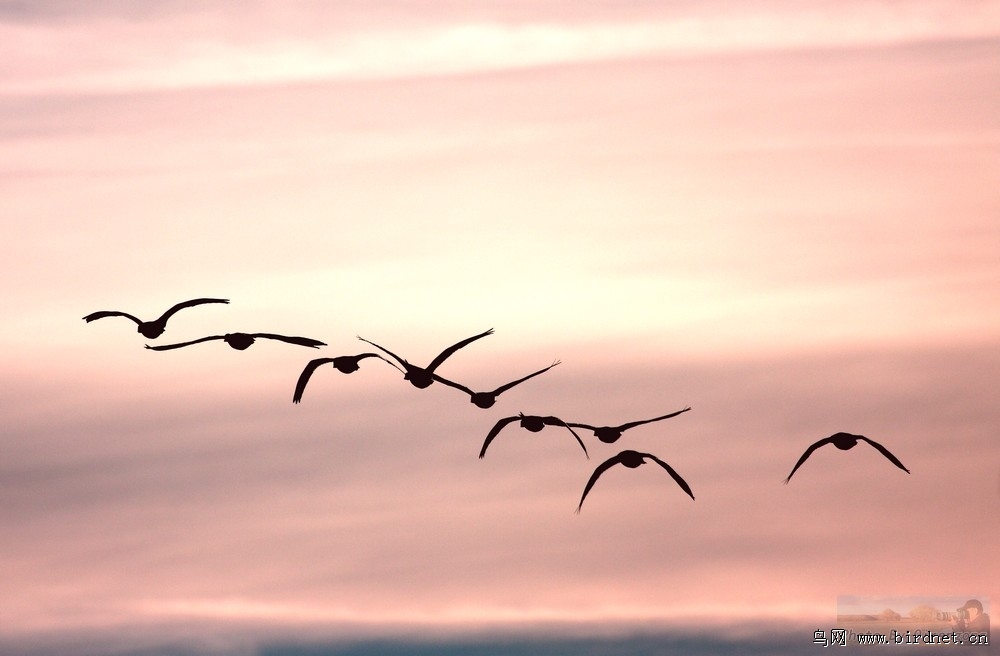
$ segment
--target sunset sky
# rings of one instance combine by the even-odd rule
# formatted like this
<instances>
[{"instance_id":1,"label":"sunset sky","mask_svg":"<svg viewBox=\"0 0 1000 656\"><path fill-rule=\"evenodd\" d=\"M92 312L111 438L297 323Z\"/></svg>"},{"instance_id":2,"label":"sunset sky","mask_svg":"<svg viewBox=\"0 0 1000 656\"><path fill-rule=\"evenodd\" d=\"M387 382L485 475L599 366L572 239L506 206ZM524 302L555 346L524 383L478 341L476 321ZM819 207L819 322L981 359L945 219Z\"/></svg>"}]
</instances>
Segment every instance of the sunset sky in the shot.
<instances>
[{"instance_id":1,"label":"sunset sky","mask_svg":"<svg viewBox=\"0 0 1000 656\"><path fill-rule=\"evenodd\" d=\"M253 636L386 635L397 632L530 631L552 626L577 634L605 627L803 626L802 644L836 619L838 597L1000 599L1000 402L1000 4L986 1L791 0L713 1L288 2L0 0L0 216L3 220L0 440L0 652L88 634L153 645L162 634L223 653L257 653ZM447 359L437 373L484 391L561 360L563 364L503 394L487 411L442 384L418 391L385 363L367 359L356 374L317 369L299 406L290 402L295 381L309 359L369 351L360 334L423 366L446 346L492 327L496 331ZM512 423L478 460L483 439L497 420L521 412L610 426L686 408L690 413L630 430L612 446L583 431L589 461L563 428L530 433ZM655 453L692 485L693 502L656 465L606 471L575 515L583 486L597 465L625 448ZM239 353L218 341L160 353L142 348L237 331L307 336L329 344L317 350L264 340ZM127 319L80 320L96 310L122 310L150 320L178 301L201 296L231 300L178 312L158 339L148 341ZM816 450L787 486L781 483L809 444L840 431L866 435L888 447L912 471L908 476L867 445Z\"/></svg>"}]
</instances>

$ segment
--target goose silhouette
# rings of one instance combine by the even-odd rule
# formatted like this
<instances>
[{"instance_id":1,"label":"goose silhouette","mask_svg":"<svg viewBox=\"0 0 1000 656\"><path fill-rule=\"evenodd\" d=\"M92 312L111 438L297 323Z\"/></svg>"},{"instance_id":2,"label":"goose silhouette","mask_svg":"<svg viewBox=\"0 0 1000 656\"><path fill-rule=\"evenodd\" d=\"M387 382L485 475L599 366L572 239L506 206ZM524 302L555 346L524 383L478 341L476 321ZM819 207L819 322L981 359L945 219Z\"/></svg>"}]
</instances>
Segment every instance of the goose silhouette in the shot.
<instances>
[{"instance_id":1,"label":"goose silhouette","mask_svg":"<svg viewBox=\"0 0 1000 656\"><path fill-rule=\"evenodd\" d=\"M576 428L583 428L593 431L595 436L602 442L607 443L614 443L621 437L624 431L637 426L674 417L690 410L690 406L679 411L650 419L630 422L619 426L612 427L608 426L597 427L586 424L569 422L566 425Z\"/></svg>"},{"instance_id":2,"label":"goose silhouette","mask_svg":"<svg viewBox=\"0 0 1000 656\"><path fill-rule=\"evenodd\" d=\"M87 315L82 319L89 323L98 319L115 316L120 316L130 319L138 325L137 332L149 339L154 339L160 336L165 330L167 321L173 314L182 309L208 303L229 303L229 299L200 298L178 303L163 313L159 318L149 321L143 321L131 314L119 311L99 311Z\"/></svg>"},{"instance_id":3,"label":"goose silhouette","mask_svg":"<svg viewBox=\"0 0 1000 656\"><path fill-rule=\"evenodd\" d=\"M611 467L619 464L632 469L639 467L648 459L656 463L666 470L678 485L693 499L695 498L688 484L676 471L665 462L652 454L628 450L624 450L597 466L585 487L576 512L579 513L585 498L600 476Z\"/></svg>"},{"instance_id":4,"label":"goose silhouette","mask_svg":"<svg viewBox=\"0 0 1000 656\"><path fill-rule=\"evenodd\" d=\"M369 352L356 355L314 359L308 362L298 378L293 396L293 403L300 403L305 388L313 373L318 367L331 362L333 367L346 375L357 371L360 367L359 362L363 359L374 357L384 361L399 370L398 366L378 354Z\"/></svg>"},{"instance_id":5,"label":"goose silhouette","mask_svg":"<svg viewBox=\"0 0 1000 656\"><path fill-rule=\"evenodd\" d=\"M493 333L492 328L484 332L461 341L449 347L443 351L426 367L419 367L412 364L385 348L358 335L358 339L374 346L396 360L404 369L404 379L409 381L413 386L422 389L429 387L435 381L434 371L439 366L449 357L457 351L472 342Z\"/></svg>"},{"instance_id":6,"label":"goose silhouette","mask_svg":"<svg viewBox=\"0 0 1000 656\"><path fill-rule=\"evenodd\" d=\"M491 407L495 404L497 396L509 389L531 378L539 375L560 364L558 360L551 365L521 378L501 386L489 392L475 392L463 385L449 380L432 373L434 380L443 384L465 392L469 394L471 403L480 408L486 409Z\"/></svg>"},{"instance_id":7,"label":"goose silhouette","mask_svg":"<svg viewBox=\"0 0 1000 656\"><path fill-rule=\"evenodd\" d=\"M479 455L480 459L484 458L487 448L501 430L514 421L520 420L521 427L531 432L539 432L546 426L562 426L568 429L580 445L589 460L589 454L583 442L575 431L559 418L552 416L542 416L526 415L519 413L518 415L504 418L499 420L490 431L485 440Z\"/></svg>"},{"instance_id":8,"label":"goose silhouette","mask_svg":"<svg viewBox=\"0 0 1000 656\"><path fill-rule=\"evenodd\" d=\"M251 334L237 332L205 337L185 342L158 346L145 345L146 349L162 351L180 348L199 343L216 340L223 340L234 349L243 351L248 348L258 339L270 339L307 347L316 348L327 345L323 342L305 337L288 336L266 333L253 333Z\"/></svg>"},{"instance_id":9,"label":"goose silhouette","mask_svg":"<svg viewBox=\"0 0 1000 656\"><path fill-rule=\"evenodd\" d=\"M882 445L862 435L856 435L843 432L839 432L831 436L817 441L807 448L784 481L786 485L796 471L816 449L827 444L832 444L842 450L849 450L858 444L859 440L865 441L876 449L896 466L909 474L910 472L897 458Z\"/></svg>"}]
</instances>

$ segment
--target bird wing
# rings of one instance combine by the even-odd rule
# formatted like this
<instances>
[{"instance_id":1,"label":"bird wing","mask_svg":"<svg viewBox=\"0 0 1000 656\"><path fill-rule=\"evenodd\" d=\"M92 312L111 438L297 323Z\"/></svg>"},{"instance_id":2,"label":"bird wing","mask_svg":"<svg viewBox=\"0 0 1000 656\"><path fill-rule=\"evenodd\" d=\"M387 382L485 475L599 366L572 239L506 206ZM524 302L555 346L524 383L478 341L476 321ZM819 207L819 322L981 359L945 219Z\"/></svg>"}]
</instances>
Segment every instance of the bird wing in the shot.
<instances>
[{"instance_id":1,"label":"bird wing","mask_svg":"<svg viewBox=\"0 0 1000 656\"><path fill-rule=\"evenodd\" d=\"M446 385L462 391L470 395L470 396L475 395L473 391L467 387L461 384L444 378L434 373L431 373L431 377L436 381Z\"/></svg>"},{"instance_id":2,"label":"bird wing","mask_svg":"<svg viewBox=\"0 0 1000 656\"><path fill-rule=\"evenodd\" d=\"M551 365L514 381L508 383L497 388L491 394L495 396L500 394L509 389L531 378L541 374L547 371L561 362L557 361Z\"/></svg>"},{"instance_id":3,"label":"bird wing","mask_svg":"<svg viewBox=\"0 0 1000 656\"><path fill-rule=\"evenodd\" d=\"M305 337L289 336L285 336L276 334L260 333L252 333L249 337L258 338L265 338L277 340L292 344L315 348L327 345L323 342Z\"/></svg>"},{"instance_id":4,"label":"bird wing","mask_svg":"<svg viewBox=\"0 0 1000 656\"><path fill-rule=\"evenodd\" d=\"M320 358L309 361L298 378L293 395L293 403L300 403L305 388L313 372L320 366L327 363L333 362L335 358Z\"/></svg>"},{"instance_id":5,"label":"bird wing","mask_svg":"<svg viewBox=\"0 0 1000 656\"><path fill-rule=\"evenodd\" d=\"M622 454L621 453L608 459L596 467L585 487L576 511L579 514L583 503L587 495L598 479L604 472L613 466L621 462Z\"/></svg>"},{"instance_id":6,"label":"bird wing","mask_svg":"<svg viewBox=\"0 0 1000 656\"><path fill-rule=\"evenodd\" d=\"M161 315L157 321L165 323L173 314L182 309L202 304L211 303L229 303L229 299L203 298L189 300L176 304Z\"/></svg>"},{"instance_id":7,"label":"bird wing","mask_svg":"<svg viewBox=\"0 0 1000 656\"><path fill-rule=\"evenodd\" d=\"M567 427L582 428L597 432L598 427L586 424L581 423L569 422L564 423Z\"/></svg>"},{"instance_id":8,"label":"bird wing","mask_svg":"<svg viewBox=\"0 0 1000 656\"><path fill-rule=\"evenodd\" d=\"M811 445L802 455L784 482L786 485L790 480L790 479L795 472L816 449L822 446L833 442L833 436L819 440Z\"/></svg>"},{"instance_id":9,"label":"bird wing","mask_svg":"<svg viewBox=\"0 0 1000 656\"><path fill-rule=\"evenodd\" d=\"M408 363L397 355L387 349L364 338L357 336L358 339L367 343L381 350L389 355L397 361L401 365L406 369Z\"/></svg>"},{"instance_id":10,"label":"bird wing","mask_svg":"<svg viewBox=\"0 0 1000 656\"><path fill-rule=\"evenodd\" d=\"M198 343L214 340L219 340L224 339L224 336L210 336L180 343L156 346L155 347L146 345L145 348L156 351L164 351L183 347Z\"/></svg>"},{"instance_id":11,"label":"bird wing","mask_svg":"<svg viewBox=\"0 0 1000 656\"><path fill-rule=\"evenodd\" d=\"M479 455L480 460L484 457L486 451L489 445L502 429L512 422L520 419L522 417L515 416L499 419L487 436L484 442Z\"/></svg>"},{"instance_id":12,"label":"bird wing","mask_svg":"<svg viewBox=\"0 0 1000 656\"><path fill-rule=\"evenodd\" d=\"M130 314L119 311L99 311L87 315L82 319L89 323L94 320L112 316L120 316L125 317L140 325L143 323L140 319Z\"/></svg>"},{"instance_id":13,"label":"bird wing","mask_svg":"<svg viewBox=\"0 0 1000 656\"><path fill-rule=\"evenodd\" d=\"M472 342L493 333L492 328L484 332L461 341L449 347L443 351L426 367L426 371L431 373L450 356L458 350Z\"/></svg>"},{"instance_id":14,"label":"bird wing","mask_svg":"<svg viewBox=\"0 0 1000 656\"><path fill-rule=\"evenodd\" d=\"M567 428L575 438L580 445L589 460L589 454L581 438L572 427L562 420L557 417L551 416L542 418L546 424L553 425L559 425Z\"/></svg>"},{"instance_id":15,"label":"bird wing","mask_svg":"<svg viewBox=\"0 0 1000 656\"><path fill-rule=\"evenodd\" d=\"M665 462L651 454L643 454L643 456L649 458L658 464L667 471L679 486L693 499L695 499L693 493L686 481L671 467Z\"/></svg>"},{"instance_id":16,"label":"bird wing","mask_svg":"<svg viewBox=\"0 0 1000 656\"><path fill-rule=\"evenodd\" d=\"M633 427L673 417L688 411L692 408L687 407L682 410L661 416L650 419L630 422L617 427L618 430L623 431L627 430Z\"/></svg>"},{"instance_id":17,"label":"bird wing","mask_svg":"<svg viewBox=\"0 0 1000 656\"><path fill-rule=\"evenodd\" d=\"M384 361L389 364L394 368L405 374L403 370L393 362L380 355L376 353L368 352L370 353L363 353L355 356L359 361L366 358L374 357Z\"/></svg>"},{"instance_id":18,"label":"bird wing","mask_svg":"<svg viewBox=\"0 0 1000 656\"><path fill-rule=\"evenodd\" d=\"M865 441L875 448L894 464L899 468L909 473L911 472L890 452L880 444L864 436L857 436L861 439Z\"/></svg>"}]
</instances>

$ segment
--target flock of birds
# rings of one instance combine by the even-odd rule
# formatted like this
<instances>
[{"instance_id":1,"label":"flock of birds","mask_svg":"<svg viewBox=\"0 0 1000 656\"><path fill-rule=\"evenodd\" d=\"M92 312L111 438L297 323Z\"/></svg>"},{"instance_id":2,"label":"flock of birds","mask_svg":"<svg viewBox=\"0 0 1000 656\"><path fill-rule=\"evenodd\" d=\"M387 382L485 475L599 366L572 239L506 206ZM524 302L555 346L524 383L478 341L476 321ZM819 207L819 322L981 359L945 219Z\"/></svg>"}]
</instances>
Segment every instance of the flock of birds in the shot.
<instances>
[{"instance_id":1,"label":"flock of birds","mask_svg":"<svg viewBox=\"0 0 1000 656\"><path fill-rule=\"evenodd\" d=\"M492 407L500 394L561 364L558 360L546 367L489 391L475 391L460 383L446 379L436 373L437 368L457 351L473 342L494 333L491 329L460 341L445 349L425 367L415 365L382 346L359 336L358 339L382 351L315 359L308 362L297 380L293 395L293 403L300 403L306 387L315 370L328 363L345 375L357 371L363 359L378 358L403 373L403 378L418 389L424 389L436 382L469 394L471 404L484 409ZM498 420L486 437L478 456L483 459L490 444L505 427L516 421L528 432L539 432L547 426L566 427L589 458L586 446L574 428L590 430L601 443L614 443L628 430L634 427L675 417L692 409L687 408L649 419L634 421L615 426L595 426L582 423L566 422L557 417L519 414ZM652 454L626 449L597 466L585 486L576 511L580 512L584 501L600 476L617 464L633 470L650 460L665 470L685 493L694 499L694 495L689 485L669 464ZM166 345L144 347L156 351L172 350L219 339L238 351L247 349L258 339L268 339L316 349L327 344L316 339L267 333L227 333ZM205 304L229 304L229 299L199 298L177 303L155 320L143 321L131 314L119 311L99 311L86 315L82 320L88 322L108 317L125 317L137 324L139 333L149 339L156 339L165 332L167 321L179 310ZM811 444L800 457L785 480L785 485L815 450L827 444L832 444L842 450L849 450L862 441L870 444L898 468L910 474L908 469L884 446L862 435L840 432Z\"/></svg>"}]
</instances>

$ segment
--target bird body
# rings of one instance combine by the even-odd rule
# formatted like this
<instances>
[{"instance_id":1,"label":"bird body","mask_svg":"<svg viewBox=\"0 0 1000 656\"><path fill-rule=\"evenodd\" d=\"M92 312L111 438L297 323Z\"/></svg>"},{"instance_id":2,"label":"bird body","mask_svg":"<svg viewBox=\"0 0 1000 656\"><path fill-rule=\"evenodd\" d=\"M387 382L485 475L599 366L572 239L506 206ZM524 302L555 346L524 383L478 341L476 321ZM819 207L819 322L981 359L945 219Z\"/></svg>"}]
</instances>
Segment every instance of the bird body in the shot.
<instances>
[{"instance_id":1,"label":"bird body","mask_svg":"<svg viewBox=\"0 0 1000 656\"><path fill-rule=\"evenodd\" d=\"M246 350L258 339L265 338L284 342L296 345L316 348L327 345L320 341L304 337L288 336L266 333L243 333L237 332L205 337L185 342L158 346L145 345L145 348L157 351L176 349L199 343L216 340L223 340L235 350Z\"/></svg>"},{"instance_id":2,"label":"bird body","mask_svg":"<svg viewBox=\"0 0 1000 656\"><path fill-rule=\"evenodd\" d=\"M353 373L360 368L359 362L363 359L373 357L383 360L395 368L399 369L395 364L376 353L363 353L358 355L346 356L340 356L332 358L321 358L312 360L305 366L298 379L293 396L293 403L300 403L305 388L313 373L317 368L330 362L335 369L345 374Z\"/></svg>"},{"instance_id":3,"label":"bird body","mask_svg":"<svg viewBox=\"0 0 1000 656\"><path fill-rule=\"evenodd\" d=\"M623 450L617 455L605 461L596 468L586 485L576 512L580 512L585 498L600 476L611 467L619 464L631 469L635 469L645 463L647 459L651 460L661 466L690 497L694 500L694 495L686 481L678 475L676 471L666 463L652 454L628 450Z\"/></svg>"},{"instance_id":4,"label":"bird body","mask_svg":"<svg viewBox=\"0 0 1000 656\"><path fill-rule=\"evenodd\" d=\"M551 365L521 378L501 386L489 392L475 392L462 384L451 381L435 374L432 374L435 381L463 391L470 395L470 402L480 408L486 409L491 407L495 404L497 396L509 389L535 376L539 375L560 364L558 360Z\"/></svg>"},{"instance_id":5,"label":"bird body","mask_svg":"<svg viewBox=\"0 0 1000 656\"><path fill-rule=\"evenodd\" d=\"M843 432L839 432L826 438L819 440L808 447L797 462L788 476L783 482L787 484L795 472L816 449L827 444L832 444L841 450L848 450L857 445L860 440L868 443L899 468L909 474L910 472L897 458L882 445L862 435L857 435Z\"/></svg>"},{"instance_id":6,"label":"bird body","mask_svg":"<svg viewBox=\"0 0 1000 656\"><path fill-rule=\"evenodd\" d=\"M520 426L530 432L539 432L546 426L562 426L568 429L580 445L585 454L589 458L586 448L579 436L574 430L559 418L552 416L544 416L526 415L520 413L516 416L508 417L498 420L487 436L479 454L480 460L484 457L488 447L501 430L514 421L520 421Z\"/></svg>"},{"instance_id":7,"label":"bird body","mask_svg":"<svg viewBox=\"0 0 1000 656\"><path fill-rule=\"evenodd\" d=\"M160 336L165 330L167 321L173 314L182 309L202 304L213 303L229 303L229 299L200 298L179 303L170 308L157 319L149 321L143 321L131 314L119 311L99 311L87 315L82 319L89 323L95 320L112 316L120 316L130 319L138 325L137 332L149 339L154 339Z\"/></svg>"},{"instance_id":8,"label":"bird body","mask_svg":"<svg viewBox=\"0 0 1000 656\"><path fill-rule=\"evenodd\" d=\"M472 342L493 333L492 328L484 332L461 341L449 347L443 351L426 367L419 367L412 364L387 349L358 335L358 339L374 346L396 360L404 368L404 379L409 381L413 386L422 389L429 387L435 380L434 372L437 367L458 350Z\"/></svg>"},{"instance_id":9,"label":"bird body","mask_svg":"<svg viewBox=\"0 0 1000 656\"><path fill-rule=\"evenodd\" d=\"M619 426L604 426L598 427L586 424L569 422L568 426L579 428L584 428L593 431L596 437L601 441L605 443L613 443L621 437L624 431L637 426L670 418L689 411L691 407L687 407L682 410L650 419L630 422Z\"/></svg>"}]
</instances>

